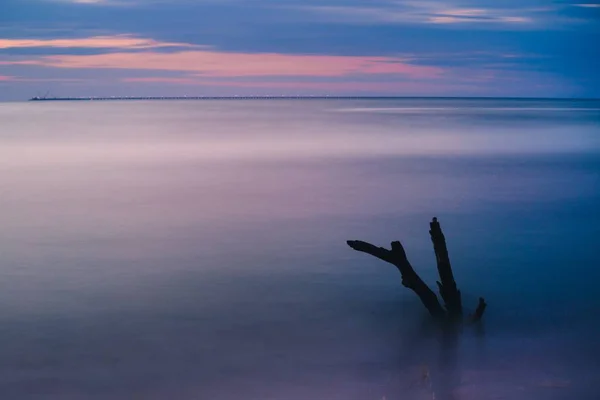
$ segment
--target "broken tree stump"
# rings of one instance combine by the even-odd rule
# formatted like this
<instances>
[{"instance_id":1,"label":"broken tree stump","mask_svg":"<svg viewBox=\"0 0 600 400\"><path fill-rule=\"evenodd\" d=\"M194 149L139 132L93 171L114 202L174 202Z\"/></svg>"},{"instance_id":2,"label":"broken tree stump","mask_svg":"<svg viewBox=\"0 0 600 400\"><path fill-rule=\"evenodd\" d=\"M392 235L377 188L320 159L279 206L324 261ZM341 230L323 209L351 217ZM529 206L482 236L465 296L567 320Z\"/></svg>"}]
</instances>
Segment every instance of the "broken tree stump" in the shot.
<instances>
[{"instance_id":1,"label":"broken tree stump","mask_svg":"<svg viewBox=\"0 0 600 400\"><path fill-rule=\"evenodd\" d=\"M430 225L430 235L436 256L437 268L440 279L437 283L438 289L444 305L440 303L437 296L419 276L408 260L404 248L398 240L391 243L391 250L362 241L354 240L347 241L348 245L355 250L372 255L397 267L401 274L402 280L402 285L414 291L432 316L438 319L455 321L462 317L463 311L461 293L456 284L450 262L445 238L438 220L434 217ZM480 321L487 306L484 299L480 298L477 308L470 318L472 322Z\"/></svg>"},{"instance_id":2,"label":"broken tree stump","mask_svg":"<svg viewBox=\"0 0 600 400\"><path fill-rule=\"evenodd\" d=\"M462 314L462 307L461 294L457 287L452 270L447 249L445 238L438 220L434 217L430 225L430 234L436 256L437 268L440 279L437 283L441 297L443 299L448 316L452 318L459 318Z\"/></svg>"}]
</instances>

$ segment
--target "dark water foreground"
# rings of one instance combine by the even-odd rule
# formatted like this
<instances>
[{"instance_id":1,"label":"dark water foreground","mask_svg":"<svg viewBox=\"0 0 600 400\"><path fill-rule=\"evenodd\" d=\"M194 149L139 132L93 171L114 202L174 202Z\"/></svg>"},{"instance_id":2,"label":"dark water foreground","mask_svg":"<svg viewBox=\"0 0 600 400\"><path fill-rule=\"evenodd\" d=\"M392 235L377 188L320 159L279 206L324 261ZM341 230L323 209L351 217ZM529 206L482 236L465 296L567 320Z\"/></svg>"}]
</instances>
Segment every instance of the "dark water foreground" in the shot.
<instances>
[{"instance_id":1,"label":"dark water foreground","mask_svg":"<svg viewBox=\"0 0 600 400\"><path fill-rule=\"evenodd\" d=\"M214 399L218 400L411 399L597 399L600 387L600 310L598 245L600 237L600 106L597 102L468 100L320 101L260 101L254 102L0 103L0 399ZM395 268L349 249L344 241L357 238L383 245L400 238L413 265L430 285L437 277L427 224L433 215L441 218L465 306L474 306L480 294L490 303L483 324L453 336L439 333L414 294L402 287Z\"/></svg>"}]
</instances>

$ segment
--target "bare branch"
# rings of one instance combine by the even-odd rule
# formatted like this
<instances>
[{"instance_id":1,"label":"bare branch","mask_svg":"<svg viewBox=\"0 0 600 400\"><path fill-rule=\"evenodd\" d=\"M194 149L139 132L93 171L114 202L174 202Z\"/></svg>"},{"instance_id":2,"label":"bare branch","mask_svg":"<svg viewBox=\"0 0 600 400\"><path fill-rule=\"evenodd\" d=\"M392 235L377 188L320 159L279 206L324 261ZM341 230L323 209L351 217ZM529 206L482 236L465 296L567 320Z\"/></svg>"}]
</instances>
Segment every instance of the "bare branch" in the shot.
<instances>
[{"instance_id":1,"label":"bare branch","mask_svg":"<svg viewBox=\"0 0 600 400\"><path fill-rule=\"evenodd\" d=\"M447 248L445 238L438 220L434 217L430 225L430 234L433 244L436 257L438 271L440 278L440 282L437 282L440 294L444 302L449 315L456 317L462 315L462 307L461 294L457 287L453 274L450 262Z\"/></svg>"},{"instance_id":2,"label":"bare branch","mask_svg":"<svg viewBox=\"0 0 600 400\"><path fill-rule=\"evenodd\" d=\"M391 251L386 249L382 247L378 247L374 245L367 242L355 240L350 240L346 242L349 246L355 250L369 254L374 256L384 261L394 264Z\"/></svg>"},{"instance_id":3,"label":"bare branch","mask_svg":"<svg viewBox=\"0 0 600 400\"><path fill-rule=\"evenodd\" d=\"M435 317L443 317L445 312L434 292L427 286L414 270L407 258L404 250L400 242L392 242L392 250L388 250L363 241L351 240L346 243L355 250L369 254L394 265L399 269L402 277L402 284L416 293L430 313Z\"/></svg>"},{"instance_id":4,"label":"bare branch","mask_svg":"<svg viewBox=\"0 0 600 400\"><path fill-rule=\"evenodd\" d=\"M471 321L473 322L477 322L481 320L486 309L487 305L487 304L484 299L485 298L480 297L479 300L478 305L475 311L471 316Z\"/></svg>"}]
</instances>

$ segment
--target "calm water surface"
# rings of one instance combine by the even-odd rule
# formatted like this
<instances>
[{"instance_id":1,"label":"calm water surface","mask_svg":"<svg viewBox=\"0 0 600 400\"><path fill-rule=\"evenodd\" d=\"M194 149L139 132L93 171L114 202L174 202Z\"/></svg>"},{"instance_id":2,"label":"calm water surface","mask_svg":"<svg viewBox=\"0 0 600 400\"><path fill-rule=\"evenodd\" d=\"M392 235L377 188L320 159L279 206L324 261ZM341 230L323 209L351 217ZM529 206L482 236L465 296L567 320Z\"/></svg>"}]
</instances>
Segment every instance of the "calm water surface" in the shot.
<instances>
[{"instance_id":1,"label":"calm water surface","mask_svg":"<svg viewBox=\"0 0 600 400\"><path fill-rule=\"evenodd\" d=\"M6 103L0 105L0 399L212 399L219 400L566 399L593 400L600 394L600 259L600 101L475 100L404 100L372 100ZM436 279L435 261L428 234L428 221L437 215L445 229L455 273L467 307L475 307L477 296L485 296L490 306L481 327L466 327L456 339L444 337L432 325L415 295L401 286L399 273L391 266L346 247L346 239L363 239L382 245L401 239L414 266L431 285Z\"/></svg>"}]
</instances>

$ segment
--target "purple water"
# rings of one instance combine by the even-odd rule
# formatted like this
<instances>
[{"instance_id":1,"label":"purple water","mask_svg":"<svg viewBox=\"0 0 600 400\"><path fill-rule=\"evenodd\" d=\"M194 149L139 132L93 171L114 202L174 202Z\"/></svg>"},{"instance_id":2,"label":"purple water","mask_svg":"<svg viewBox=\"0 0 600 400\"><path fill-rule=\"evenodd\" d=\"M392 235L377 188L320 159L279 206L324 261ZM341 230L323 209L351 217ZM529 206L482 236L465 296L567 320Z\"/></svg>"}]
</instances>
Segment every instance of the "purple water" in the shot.
<instances>
[{"instance_id":1,"label":"purple water","mask_svg":"<svg viewBox=\"0 0 600 400\"><path fill-rule=\"evenodd\" d=\"M406 99L402 100L327 100L140 102L0 103L0 399L213 399L217 400L544 399L598 399L600 375L600 260L600 101ZM399 272L392 266L347 248L346 239L360 239L383 245L401 239L416 270L433 286L436 279L435 259L428 234L428 221L438 216L446 233L454 271L468 309L475 307L478 296L485 296L490 306L481 326L467 327L453 340L436 331L415 295L401 286Z\"/></svg>"}]
</instances>

